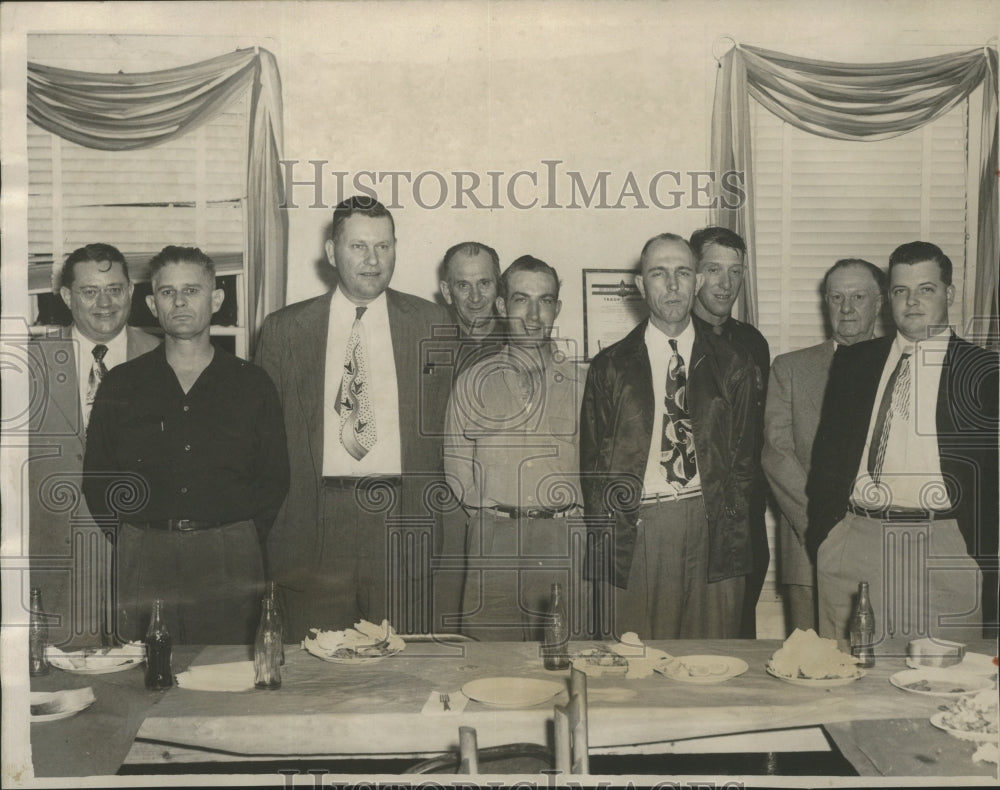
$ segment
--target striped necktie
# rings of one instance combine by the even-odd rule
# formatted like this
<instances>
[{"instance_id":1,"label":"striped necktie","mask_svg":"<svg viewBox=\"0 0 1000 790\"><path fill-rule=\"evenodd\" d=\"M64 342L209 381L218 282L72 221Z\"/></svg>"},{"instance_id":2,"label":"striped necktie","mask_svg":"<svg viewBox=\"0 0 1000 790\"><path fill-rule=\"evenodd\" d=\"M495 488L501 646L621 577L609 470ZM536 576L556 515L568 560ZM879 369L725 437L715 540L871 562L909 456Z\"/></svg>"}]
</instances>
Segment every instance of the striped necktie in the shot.
<instances>
[{"instance_id":1,"label":"striped necktie","mask_svg":"<svg viewBox=\"0 0 1000 790\"><path fill-rule=\"evenodd\" d=\"M888 381L880 403L870 445L867 466L874 483L878 486L893 418L907 420L909 416L910 386L910 353L903 353L900 358Z\"/></svg>"},{"instance_id":2,"label":"striped necktie","mask_svg":"<svg viewBox=\"0 0 1000 790\"><path fill-rule=\"evenodd\" d=\"M89 415L93 405L99 385L108 372L103 360L109 348L104 344L96 344L91 351L93 357L93 361L88 376L88 384L85 407L85 421L89 421Z\"/></svg>"}]
</instances>

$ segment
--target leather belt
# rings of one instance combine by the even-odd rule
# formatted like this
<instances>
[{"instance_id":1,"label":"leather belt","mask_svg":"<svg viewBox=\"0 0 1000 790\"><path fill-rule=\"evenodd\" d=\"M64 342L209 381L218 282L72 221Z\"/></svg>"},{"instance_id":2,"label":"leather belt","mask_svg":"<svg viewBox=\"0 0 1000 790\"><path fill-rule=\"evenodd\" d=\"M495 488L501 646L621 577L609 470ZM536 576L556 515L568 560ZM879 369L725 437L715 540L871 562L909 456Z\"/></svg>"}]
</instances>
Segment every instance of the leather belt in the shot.
<instances>
[{"instance_id":1,"label":"leather belt","mask_svg":"<svg viewBox=\"0 0 1000 790\"><path fill-rule=\"evenodd\" d=\"M847 508L853 514L875 520L905 522L932 521L936 518L941 518L943 514L937 511L912 508L888 508L877 510L864 508L849 502Z\"/></svg>"},{"instance_id":2,"label":"leather belt","mask_svg":"<svg viewBox=\"0 0 1000 790\"><path fill-rule=\"evenodd\" d=\"M660 504L685 500L702 495L702 491L700 487L689 491L680 491L675 494L654 494L642 497L640 503L644 505L649 504Z\"/></svg>"},{"instance_id":3,"label":"leather belt","mask_svg":"<svg viewBox=\"0 0 1000 790\"><path fill-rule=\"evenodd\" d=\"M532 508L521 508L497 505L482 508L480 509L500 517L515 519L521 518L534 519L552 519L565 518L573 514L577 506L575 504L556 509Z\"/></svg>"},{"instance_id":4,"label":"leather belt","mask_svg":"<svg viewBox=\"0 0 1000 790\"><path fill-rule=\"evenodd\" d=\"M143 521L132 521L126 522L133 526L164 531L180 531L182 532L203 530L215 528L228 524L238 522L224 521L209 521L186 519L163 519L165 520Z\"/></svg>"},{"instance_id":5,"label":"leather belt","mask_svg":"<svg viewBox=\"0 0 1000 790\"><path fill-rule=\"evenodd\" d=\"M371 476L336 476L323 478L323 486L331 488L353 490L359 487L365 487L381 485L385 485L400 486L403 478L399 475L395 475L381 476L373 475Z\"/></svg>"}]
</instances>

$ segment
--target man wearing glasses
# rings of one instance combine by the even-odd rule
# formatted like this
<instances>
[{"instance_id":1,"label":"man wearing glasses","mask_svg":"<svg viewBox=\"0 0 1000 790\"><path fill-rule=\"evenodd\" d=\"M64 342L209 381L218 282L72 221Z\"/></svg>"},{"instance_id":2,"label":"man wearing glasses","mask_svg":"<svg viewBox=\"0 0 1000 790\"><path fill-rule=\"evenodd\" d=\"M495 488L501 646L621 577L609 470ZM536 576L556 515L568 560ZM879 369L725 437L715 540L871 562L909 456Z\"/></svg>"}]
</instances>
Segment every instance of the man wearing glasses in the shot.
<instances>
[{"instance_id":1,"label":"man wearing glasses","mask_svg":"<svg viewBox=\"0 0 1000 790\"><path fill-rule=\"evenodd\" d=\"M31 404L29 484L31 500L29 516L31 586L41 588L53 643L96 644L107 627L101 598L107 599L107 570L104 541L93 524L80 490L86 428L97 387L107 371L158 346L159 339L139 329L127 326L133 289L123 254L110 244L94 243L71 252L62 268L60 295L72 314L73 323L54 336L40 338L29 345L29 353L42 379Z\"/></svg>"}]
</instances>

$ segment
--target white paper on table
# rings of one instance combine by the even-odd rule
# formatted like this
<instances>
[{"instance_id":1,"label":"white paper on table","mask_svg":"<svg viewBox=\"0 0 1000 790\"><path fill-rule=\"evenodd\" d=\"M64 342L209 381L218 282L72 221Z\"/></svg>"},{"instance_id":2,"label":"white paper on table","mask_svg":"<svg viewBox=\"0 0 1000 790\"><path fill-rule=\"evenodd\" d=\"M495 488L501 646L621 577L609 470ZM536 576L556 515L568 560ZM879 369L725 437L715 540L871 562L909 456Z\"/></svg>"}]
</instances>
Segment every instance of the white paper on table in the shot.
<instances>
[{"instance_id":1,"label":"white paper on table","mask_svg":"<svg viewBox=\"0 0 1000 790\"><path fill-rule=\"evenodd\" d=\"M436 691L431 691L422 709L421 713L431 715L456 715L461 713L465 708L469 701L460 689L448 692ZM448 696L448 710L445 709L444 704L440 699L443 694Z\"/></svg>"},{"instance_id":2,"label":"white paper on table","mask_svg":"<svg viewBox=\"0 0 1000 790\"><path fill-rule=\"evenodd\" d=\"M255 677L254 663L250 661L241 661L197 666L176 675L177 686L190 690L199 691L240 692L254 689Z\"/></svg>"}]
</instances>

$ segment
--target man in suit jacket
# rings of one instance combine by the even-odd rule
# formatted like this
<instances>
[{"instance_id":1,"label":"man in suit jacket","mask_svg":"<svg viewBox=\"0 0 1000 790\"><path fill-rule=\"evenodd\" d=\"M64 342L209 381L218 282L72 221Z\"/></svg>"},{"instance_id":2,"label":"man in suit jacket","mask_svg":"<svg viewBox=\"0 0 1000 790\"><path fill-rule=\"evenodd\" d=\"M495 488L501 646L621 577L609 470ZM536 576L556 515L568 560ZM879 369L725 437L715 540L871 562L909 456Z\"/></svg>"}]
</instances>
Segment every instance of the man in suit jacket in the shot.
<instances>
[{"instance_id":1,"label":"man in suit jacket","mask_svg":"<svg viewBox=\"0 0 1000 790\"><path fill-rule=\"evenodd\" d=\"M613 620L600 624L603 632L635 631L645 638L731 638L738 637L745 577L752 565L747 505L754 464L754 368L748 357L713 333L697 329L689 316L701 280L690 245L676 234L660 234L645 244L636 281L651 314L622 340L597 354L587 375L580 421L581 484L589 527L587 576L597 582L599 610L613 607Z\"/></svg>"},{"instance_id":2,"label":"man in suit jacket","mask_svg":"<svg viewBox=\"0 0 1000 790\"><path fill-rule=\"evenodd\" d=\"M119 364L154 349L160 342L157 337L127 325L133 289L123 254L110 244L94 243L71 252L62 268L60 294L72 314L73 323L53 335L41 336L29 344L29 352L41 377L39 395L31 413L29 478L30 498L29 524L31 585L42 589L53 644L95 645L108 637L111 625L105 613L110 591L110 554L108 545L93 523L80 489L87 425L94 396L103 373Z\"/></svg>"},{"instance_id":3,"label":"man in suit jacket","mask_svg":"<svg viewBox=\"0 0 1000 790\"><path fill-rule=\"evenodd\" d=\"M805 549L805 538L808 524L806 490L813 443L818 425L829 369L836 348L872 339L883 298L884 274L877 266L861 259L841 259L825 273L822 290L833 338L820 344L777 356L772 364L764 420L765 443L760 461L780 510L778 523L780 580L783 586L788 630L816 628L815 569Z\"/></svg>"},{"instance_id":4,"label":"man in suit jacket","mask_svg":"<svg viewBox=\"0 0 1000 790\"><path fill-rule=\"evenodd\" d=\"M844 637L858 581L869 581L879 639L928 635L960 640L975 638L984 630L995 629L998 496L998 356L957 337L949 326L948 309L955 299L951 261L936 245L918 241L896 248L889 260L889 297L898 335L838 349L832 363L807 486L809 525L806 544L817 556L820 633L832 637Z\"/></svg>"},{"instance_id":5,"label":"man in suit jacket","mask_svg":"<svg viewBox=\"0 0 1000 790\"><path fill-rule=\"evenodd\" d=\"M754 462L754 481L750 494L750 536L753 567L747 575L739 637L756 639L756 609L770 560L770 554L765 521L767 498L767 484L760 468L760 454L763 443L763 415L766 396L767 372L770 366L770 353L767 341L757 328L731 317L732 308L743 286L746 250L745 242L738 234L726 228L711 226L696 231L689 241L698 261L698 271L705 278L692 309L693 321L701 328L714 333L742 350L754 363L756 426Z\"/></svg>"},{"instance_id":6,"label":"man in suit jacket","mask_svg":"<svg viewBox=\"0 0 1000 790\"><path fill-rule=\"evenodd\" d=\"M395 266L396 244L393 217L378 200L356 196L339 203L334 213L332 235L325 250L340 279L333 292L281 309L265 319L257 359L277 384L285 415L291 475L290 491L268 536L267 564L284 597L290 640L300 640L310 628L346 628L361 618L378 621L388 616L398 631L428 630L426 563L441 504L452 500L444 482L441 446L444 413L451 383L450 349L438 355L435 329L450 323L445 308L388 288Z\"/></svg>"}]
</instances>

